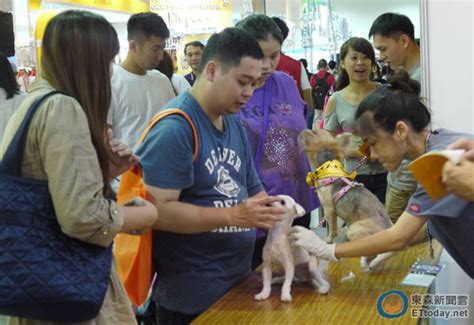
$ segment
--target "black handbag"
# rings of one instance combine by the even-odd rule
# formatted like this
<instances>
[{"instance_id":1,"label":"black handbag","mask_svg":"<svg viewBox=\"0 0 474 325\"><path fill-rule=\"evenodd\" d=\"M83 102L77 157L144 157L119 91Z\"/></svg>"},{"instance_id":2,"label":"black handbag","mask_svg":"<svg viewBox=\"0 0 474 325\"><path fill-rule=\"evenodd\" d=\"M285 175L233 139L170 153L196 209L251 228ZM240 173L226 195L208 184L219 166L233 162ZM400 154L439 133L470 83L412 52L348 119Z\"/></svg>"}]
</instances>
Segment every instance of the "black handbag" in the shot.
<instances>
[{"instance_id":1,"label":"black handbag","mask_svg":"<svg viewBox=\"0 0 474 325\"><path fill-rule=\"evenodd\" d=\"M112 246L106 248L86 243L68 236L61 231L55 213L47 182L21 177L21 164L23 156L23 150L30 123L35 112L46 98L59 92L55 91L38 98L29 109L0 163L0 314L26 318L62 322L77 322L93 319L100 311L108 286L112 260Z\"/></svg>"}]
</instances>

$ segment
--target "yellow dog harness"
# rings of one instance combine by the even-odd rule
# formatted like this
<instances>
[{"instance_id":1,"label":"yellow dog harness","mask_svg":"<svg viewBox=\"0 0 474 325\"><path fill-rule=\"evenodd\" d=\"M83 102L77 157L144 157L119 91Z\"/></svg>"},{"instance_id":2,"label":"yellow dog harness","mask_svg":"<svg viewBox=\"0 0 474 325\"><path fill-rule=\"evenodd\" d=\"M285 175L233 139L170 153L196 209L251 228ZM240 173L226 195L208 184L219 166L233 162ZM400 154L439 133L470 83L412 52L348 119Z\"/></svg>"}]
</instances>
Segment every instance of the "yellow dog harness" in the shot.
<instances>
[{"instance_id":1,"label":"yellow dog harness","mask_svg":"<svg viewBox=\"0 0 474 325\"><path fill-rule=\"evenodd\" d=\"M318 187L322 185L328 185L326 184L320 184L321 180L329 178L348 178L354 180L357 175L357 171L354 171L350 174L347 173L339 160L332 160L326 162L314 171L308 172L306 178L306 182L312 187Z\"/></svg>"},{"instance_id":2,"label":"yellow dog harness","mask_svg":"<svg viewBox=\"0 0 474 325\"><path fill-rule=\"evenodd\" d=\"M308 173L306 179L307 183L312 187L318 188L320 187L329 185L334 183L336 180L341 179L346 185L333 195L333 200L335 204L346 194L353 188L359 186L363 186L363 184L353 181L357 175L357 171L353 171L350 175L345 171L340 161L338 160L332 160L326 162L314 171Z\"/></svg>"}]
</instances>

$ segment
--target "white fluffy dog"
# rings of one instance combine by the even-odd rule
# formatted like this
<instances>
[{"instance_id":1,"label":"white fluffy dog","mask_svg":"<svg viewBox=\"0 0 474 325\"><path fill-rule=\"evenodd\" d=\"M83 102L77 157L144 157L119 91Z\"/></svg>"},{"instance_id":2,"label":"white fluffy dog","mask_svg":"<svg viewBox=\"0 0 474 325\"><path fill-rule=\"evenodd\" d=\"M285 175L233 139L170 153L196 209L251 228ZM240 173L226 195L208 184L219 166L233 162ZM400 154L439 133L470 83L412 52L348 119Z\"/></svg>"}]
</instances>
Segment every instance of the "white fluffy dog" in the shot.
<instances>
[{"instance_id":1,"label":"white fluffy dog","mask_svg":"<svg viewBox=\"0 0 474 325\"><path fill-rule=\"evenodd\" d=\"M263 265L262 269L263 283L263 289L255 297L256 300L264 300L268 298L271 292L272 276L272 262L278 265L285 270L285 276L272 282L274 283L283 281L281 293L281 300L285 302L292 302L291 291L291 286L295 273L295 268L298 267L296 273L296 279L304 281L310 281L317 288L319 293L324 294L328 293L330 286L329 282L325 280L321 272L318 267L318 263L316 257L311 255L305 250L301 248L291 246L288 239L288 234L291 228L293 220L297 217L301 217L305 214L305 210L290 197L285 195L277 195L282 200L272 203L273 206L281 208L285 211L284 219L278 223L269 231L267 239L263 249Z\"/></svg>"}]
</instances>

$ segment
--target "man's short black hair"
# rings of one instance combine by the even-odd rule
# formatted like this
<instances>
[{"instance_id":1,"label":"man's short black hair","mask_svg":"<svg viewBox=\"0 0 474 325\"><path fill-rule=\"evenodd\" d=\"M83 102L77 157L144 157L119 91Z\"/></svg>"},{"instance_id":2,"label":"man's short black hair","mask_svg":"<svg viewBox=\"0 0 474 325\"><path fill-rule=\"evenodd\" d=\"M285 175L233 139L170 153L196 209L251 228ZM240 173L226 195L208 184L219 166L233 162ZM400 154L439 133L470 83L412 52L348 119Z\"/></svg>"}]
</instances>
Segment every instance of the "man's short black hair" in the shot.
<instances>
[{"instance_id":1,"label":"man's short black hair","mask_svg":"<svg viewBox=\"0 0 474 325\"><path fill-rule=\"evenodd\" d=\"M376 18L371 27L369 33L369 38L376 34L379 34L384 37L397 37L401 34L405 34L409 36L415 42L414 31L414 26L408 17L404 15L395 13L385 13Z\"/></svg>"},{"instance_id":2,"label":"man's short black hair","mask_svg":"<svg viewBox=\"0 0 474 325\"><path fill-rule=\"evenodd\" d=\"M337 65L336 61L332 60L331 59L328 63L329 68L331 69L335 69Z\"/></svg>"},{"instance_id":3,"label":"man's short black hair","mask_svg":"<svg viewBox=\"0 0 474 325\"><path fill-rule=\"evenodd\" d=\"M204 45L204 44L198 41L194 41L190 42L186 44L185 43L184 52L185 56L186 54L187 48L190 46L196 47L200 47L201 49L202 50L203 50L205 46Z\"/></svg>"},{"instance_id":4,"label":"man's short black hair","mask_svg":"<svg viewBox=\"0 0 474 325\"><path fill-rule=\"evenodd\" d=\"M159 37L165 39L169 38L170 34L169 30L164 20L160 16L155 13L149 12L144 12L132 15L129 19L127 23L128 40L134 40L141 41L146 40L152 36Z\"/></svg>"},{"instance_id":5,"label":"man's short black hair","mask_svg":"<svg viewBox=\"0 0 474 325\"><path fill-rule=\"evenodd\" d=\"M200 65L199 70L203 72L207 63L212 60L216 60L222 65L224 70L227 70L240 64L242 58L247 57L259 60L263 60L263 53L257 41L251 34L244 30L236 28L227 28L222 31L211 36L204 48Z\"/></svg>"},{"instance_id":6,"label":"man's short black hair","mask_svg":"<svg viewBox=\"0 0 474 325\"><path fill-rule=\"evenodd\" d=\"M324 59L320 59L318 63L317 68L320 69L322 68L327 69L328 65L327 60L323 58Z\"/></svg>"},{"instance_id":7,"label":"man's short black hair","mask_svg":"<svg viewBox=\"0 0 474 325\"><path fill-rule=\"evenodd\" d=\"M272 17L272 19L277 25L280 29L282 33L283 37L283 41L286 40L287 37L289 33L289 29L285 21L281 19L280 18L275 16L276 17Z\"/></svg>"}]
</instances>

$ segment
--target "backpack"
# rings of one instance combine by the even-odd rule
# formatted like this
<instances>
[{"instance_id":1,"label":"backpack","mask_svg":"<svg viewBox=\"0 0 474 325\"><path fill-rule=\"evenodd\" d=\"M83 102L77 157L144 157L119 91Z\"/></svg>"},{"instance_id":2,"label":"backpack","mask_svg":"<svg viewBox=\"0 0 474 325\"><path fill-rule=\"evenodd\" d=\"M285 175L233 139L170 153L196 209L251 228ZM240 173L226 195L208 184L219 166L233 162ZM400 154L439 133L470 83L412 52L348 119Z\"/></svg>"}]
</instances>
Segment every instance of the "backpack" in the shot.
<instances>
[{"instance_id":1,"label":"backpack","mask_svg":"<svg viewBox=\"0 0 474 325\"><path fill-rule=\"evenodd\" d=\"M327 82L328 76L329 78L330 73L326 72L326 73L323 78L319 78L316 73L313 75L316 81L316 83L313 89L312 90L313 104L313 108L319 110L323 110L325 103L325 99L330 87Z\"/></svg>"},{"instance_id":2,"label":"backpack","mask_svg":"<svg viewBox=\"0 0 474 325\"><path fill-rule=\"evenodd\" d=\"M149 230L144 235L132 235L123 233L118 235L114 241L114 252L117 271L122 282L130 299L134 305L139 306L143 305L150 293L153 280L152 255L152 235L153 231ZM147 198L147 193L144 184L141 170L138 163L121 175L121 179L117 195L117 203L122 205L133 200L137 197ZM142 135L140 141L142 143L148 133L159 120L171 115L181 115L189 124L193 132L194 144L193 161L196 160L198 149L198 140L196 128L187 114L179 109L166 109L156 115L149 123Z\"/></svg>"},{"instance_id":3,"label":"backpack","mask_svg":"<svg viewBox=\"0 0 474 325\"><path fill-rule=\"evenodd\" d=\"M335 92L334 85L334 83L329 89L325 97L323 110L319 123L319 127L320 129L324 129L324 116L326 112L326 107L329 100L329 97Z\"/></svg>"}]
</instances>

